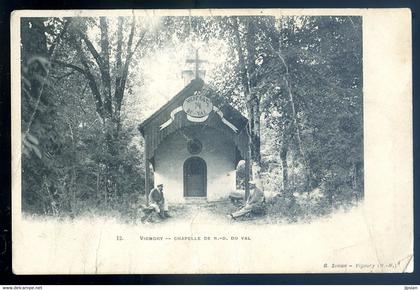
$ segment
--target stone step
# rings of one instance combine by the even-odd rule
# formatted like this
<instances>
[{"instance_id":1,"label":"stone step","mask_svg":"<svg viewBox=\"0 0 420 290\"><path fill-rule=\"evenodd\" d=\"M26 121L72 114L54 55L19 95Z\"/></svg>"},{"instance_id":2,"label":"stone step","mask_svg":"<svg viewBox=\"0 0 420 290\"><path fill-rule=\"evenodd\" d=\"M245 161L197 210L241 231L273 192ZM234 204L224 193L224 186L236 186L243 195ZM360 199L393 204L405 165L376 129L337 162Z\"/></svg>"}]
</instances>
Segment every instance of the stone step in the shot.
<instances>
[{"instance_id":1,"label":"stone step","mask_svg":"<svg viewBox=\"0 0 420 290\"><path fill-rule=\"evenodd\" d=\"M199 203L199 204L203 203L207 203L207 197L184 197L185 203L188 204L195 204Z\"/></svg>"}]
</instances>

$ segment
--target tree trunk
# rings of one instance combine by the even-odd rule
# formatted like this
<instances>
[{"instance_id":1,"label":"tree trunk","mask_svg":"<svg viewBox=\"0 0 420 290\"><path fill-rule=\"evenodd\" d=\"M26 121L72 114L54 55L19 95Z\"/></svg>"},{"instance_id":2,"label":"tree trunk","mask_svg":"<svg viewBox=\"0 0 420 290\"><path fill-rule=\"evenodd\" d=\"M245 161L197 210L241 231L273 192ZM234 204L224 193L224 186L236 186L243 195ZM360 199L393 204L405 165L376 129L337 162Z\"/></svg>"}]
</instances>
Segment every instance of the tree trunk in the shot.
<instances>
[{"instance_id":1,"label":"tree trunk","mask_svg":"<svg viewBox=\"0 0 420 290\"><path fill-rule=\"evenodd\" d=\"M105 17L100 17L100 24L101 38L100 42L101 50L101 55L100 60L98 64L101 72L101 79L102 83L101 88L101 94L104 100L104 105L106 114L108 118L111 118L113 114L113 109L111 93L111 83L110 72L109 57L110 59L109 50L108 22Z\"/></svg>"},{"instance_id":2,"label":"tree trunk","mask_svg":"<svg viewBox=\"0 0 420 290\"><path fill-rule=\"evenodd\" d=\"M287 141L288 139L284 131L283 129L283 131L280 152L280 156L282 168L282 178L283 180L282 185L282 189L285 194L287 194L290 192L288 176L288 166L287 161L288 145L289 145Z\"/></svg>"},{"instance_id":3,"label":"tree trunk","mask_svg":"<svg viewBox=\"0 0 420 290\"><path fill-rule=\"evenodd\" d=\"M27 73L23 69L23 76L30 84L27 90L30 93L27 95L29 104L35 101L30 117L27 121L27 126L24 132L23 138L26 138L26 136L29 132L38 112L38 108L41 102L45 81L48 76L48 72L46 64L49 62L49 56L47 46L47 40L45 32L46 29L43 22L44 18L33 18L29 21L22 21L22 34L26 37L22 37L22 53L23 60L22 64L26 67ZM31 65L29 61L35 58L42 59L45 61L34 62L33 60ZM27 118L24 114L23 119ZM42 62L45 65L41 65Z\"/></svg>"},{"instance_id":4,"label":"tree trunk","mask_svg":"<svg viewBox=\"0 0 420 290\"><path fill-rule=\"evenodd\" d=\"M145 139L144 146L144 157L145 175L145 187L144 192L146 199L146 204L149 205L149 200L150 182L150 174L151 174L150 170L150 166L148 156L148 149L149 151L148 145L148 141L149 140Z\"/></svg>"},{"instance_id":5,"label":"tree trunk","mask_svg":"<svg viewBox=\"0 0 420 290\"><path fill-rule=\"evenodd\" d=\"M289 68L287 64L286 59L282 53L282 49L281 36L283 24L280 18L279 30L275 31L271 34L272 42L268 44L273 53L277 57L283 68L283 72L280 74L279 72L279 77L282 78L284 86L286 90L287 100L290 110L293 132L290 134L294 134L296 139L299 151L299 154L302 159L305 169L305 175L306 181L305 190L310 190L312 181L312 172L309 165L303 146L296 109L294 97L292 90L291 77L289 73Z\"/></svg>"},{"instance_id":6,"label":"tree trunk","mask_svg":"<svg viewBox=\"0 0 420 290\"><path fill-rule=\"evenodd\" d=\"M107 180L106 189L110 196L115 195L119 195L119 193L115 191L116 187L115 186L117 180L115 175L118 165L115 161L118 160L117 156L118 152L116 147L118 142L114 135L116 130L113 118L109 118L106 122L107 124L105 128L106 132L106 144L107 152L109 155L107 167L107 174L106 176Z\"/></svg>"},{"instance_id":7,"label":"tree trunk","mask_svg":"<svg viewBox=\"0 0 420 290\"><path fill-rule=\"evenodd\" d=\"M284 63L287 69L287 74L283 78L287 91L289 99L288 100L291 110L292 121L292 125L294 129L294 134L298 143L299 153L302 158L305 169L305 176L306 180L305 191L309 191L311 188L311 180L312 172L309 165L305 152L303 148L303 143L301 138L301 134L297 117L296 109L293 95L291 85L288 79L288 68L285 62ZM283 59L284 62L284 58Z\"/></svg>"},{"instance_id":8,"label":"tree trunk","mask_svg":"<svg viewBox=\"0 0 420 290\"><path fill-rule=\"evenodd\" d=\"M260 101L257 95L255 94L254 89L256 85L255 75L256 67L255 61L256 57L255 42L255 37L256 27L253 18L247 16L246 21L246 42L247 60L246 69L248 89L248 94L245 94L246 100L250 107L248 111L248 118L251 125L251 129L250 133L251 139L251 152L252 168L251 168L253 179L259 181L261 177L261 170L260 133Z\"/></svg>"},{"instance_id":9,"label":"tree trunk","mask_svg":"<svg viewBox=\"0 0 420 290\"><path fill-rule=\"evenodd\" d=\"M259 166L261 165L261 139L260 134L261 130L260 123L260 103L259 98L255 97L253 99L253 108L252 110L254 126L253 127L252 138L253 156L253 160L256 165Z\"/></svg>"},{"instance_id":10,"label":"tree trunk","mask_svg":"<svg viewBox=\"0 0 420 290\"><path fill-rule=\"evenodd\" d=\"M253 94L252 89L255 85L254 81L249 77L255 70L255 24L251 18L247 17L244 24L246 29L245 43L242 42L239 31L239 22L237 17L233 17L232 20L234 37L238 54L238 61L242 84L245 96L248 122L249 126L248 127L251 144L250 149L250 161L251 165L248 173L252 176L254 180L260 180L261 161L260 146L260 116L259 99ZM245 55L244 51L246 51L246 59Z\"/></svg>"},{"instance_id":11,"label":"tree trunk","mask_svg":"<svg viewBox=\"0 0 420 290\"><path fill-rule=\"evenodd\" d=\"M103 132L105 141L107 158L105 158L106 167L102 175L105 184L106 194L105 200L109 200L115 194L119 195L116 175L119 167L118 148L119 136L121 128L121 108L128 75L129 67L133 55L144 36L143 32L134 46L133 43L135 32L135 21L134 16L126 45L123 44L124 36L124 19L119 16L117 26L117 35L115 55L115 66L112 68L110 63L112 48L112 40L110 43L110 34L106 17L99 17L100 38L99 43L100 51L97 50L95 45L91 41L83 28L78 28L74 29L71 38L80 60L82 67L74 64L70 64L59 61L55 62L74 70L84 75L87 80L95 101L96 111L103 123ZM126 48L125 59L123 62L123 48ZM92 57L96 65L91 62ZM98 70L97 74L94 70Z\"/></svg>"}]
</instances>

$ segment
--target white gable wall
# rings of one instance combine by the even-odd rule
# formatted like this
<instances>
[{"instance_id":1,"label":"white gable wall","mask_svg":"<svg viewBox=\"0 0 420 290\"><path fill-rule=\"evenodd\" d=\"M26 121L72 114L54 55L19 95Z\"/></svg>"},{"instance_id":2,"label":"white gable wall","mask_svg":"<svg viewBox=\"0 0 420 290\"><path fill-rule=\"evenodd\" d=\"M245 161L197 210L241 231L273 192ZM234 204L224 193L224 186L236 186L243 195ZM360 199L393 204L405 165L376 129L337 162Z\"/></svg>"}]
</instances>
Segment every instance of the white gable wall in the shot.
<instances>
[{"instance_id":1,"label":"white gable wall","mask_svg":"<svg viewBox=\"0 0 420 290\"><path fill-rule=\"evenodd\" d=\"M223 197L227 197L230 192L235 190L236 186L235 151L235 147L232 141L217 130L209 127L194 126L194 128L189 127L188 131L178 131L170 135L161 142L155 153L154 174L154 180L155 184L164 183L164 188L165 196L168 201L175 203L185 201L184 197L183 174L183 167L185 160L193 156L197 156L201 158L206 162L207 168L207 200L216 200ZM203 146L201 153L193 155L188 152L187 143L189 138L199 139Z\"/></svg>"}]
</instances>

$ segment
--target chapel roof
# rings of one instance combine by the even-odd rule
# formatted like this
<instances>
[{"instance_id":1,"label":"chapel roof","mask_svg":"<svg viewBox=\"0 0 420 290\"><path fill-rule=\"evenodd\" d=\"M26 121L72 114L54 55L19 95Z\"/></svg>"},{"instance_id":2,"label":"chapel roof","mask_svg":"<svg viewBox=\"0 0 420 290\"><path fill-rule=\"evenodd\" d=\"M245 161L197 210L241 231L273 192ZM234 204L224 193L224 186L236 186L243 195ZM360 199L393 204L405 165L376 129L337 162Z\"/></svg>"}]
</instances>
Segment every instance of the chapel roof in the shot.
<instances>
[{"instance_id":1,"label":"chapel roof","mask_svg":"<svg viewBox=\"0 0 420 290\"><path fill-rule=\"evenodd\" d=\"M158 118L162 115L167 115L169 110L176 104L182 104L183 101L190 96L191 96L197 91L204 89L206 83L200 78L195 78L186 86L166 103L138 126L138 129L144 137L145 130L149 125L154 123L152 121ZM210 98L214 104L222 111L224 116L228 121L232 123L240 130L246 126L248 119L244 116L236 109L226 101L226 99L221 96L214 90L210 88L206 87L206 90L210 92L206 96Z\"/></svg>"}]
</instances>

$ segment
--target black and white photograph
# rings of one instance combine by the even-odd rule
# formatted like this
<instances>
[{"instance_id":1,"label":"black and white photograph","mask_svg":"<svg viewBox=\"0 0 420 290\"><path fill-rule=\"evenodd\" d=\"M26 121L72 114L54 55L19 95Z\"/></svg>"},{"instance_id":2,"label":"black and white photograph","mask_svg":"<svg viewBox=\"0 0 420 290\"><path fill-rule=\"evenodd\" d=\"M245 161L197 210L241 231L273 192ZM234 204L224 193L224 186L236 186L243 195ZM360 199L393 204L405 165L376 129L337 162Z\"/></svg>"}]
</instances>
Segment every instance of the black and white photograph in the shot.
<instances>
[{"instance_id":1,"label":"black and white photograph","mask_svg":"<svg viewBox=\"0 0 420 290\"><path fill-rule=\"evenodd\" d=\"M366 171L367 153L376 155L366 138L366 74L364 63L366 55L364 13L281 13L248 13L172 11L133 11L108 12L26 13L15 18L15 51L18 75L14 82L18 101L14 123L18 129L15 167L14 208L18 223L14 236L15 250L14 271L20 274L214 273L271 272L402 272L410 262L410 249L403 241L392 254L372 236L377 228L364 220L369 214ZM395 222L385 230L406 229ZM25 262L24 257L33 261L32 266ZM396 145L385 158L400 147Z\"/></svg>"}]
</instances>

